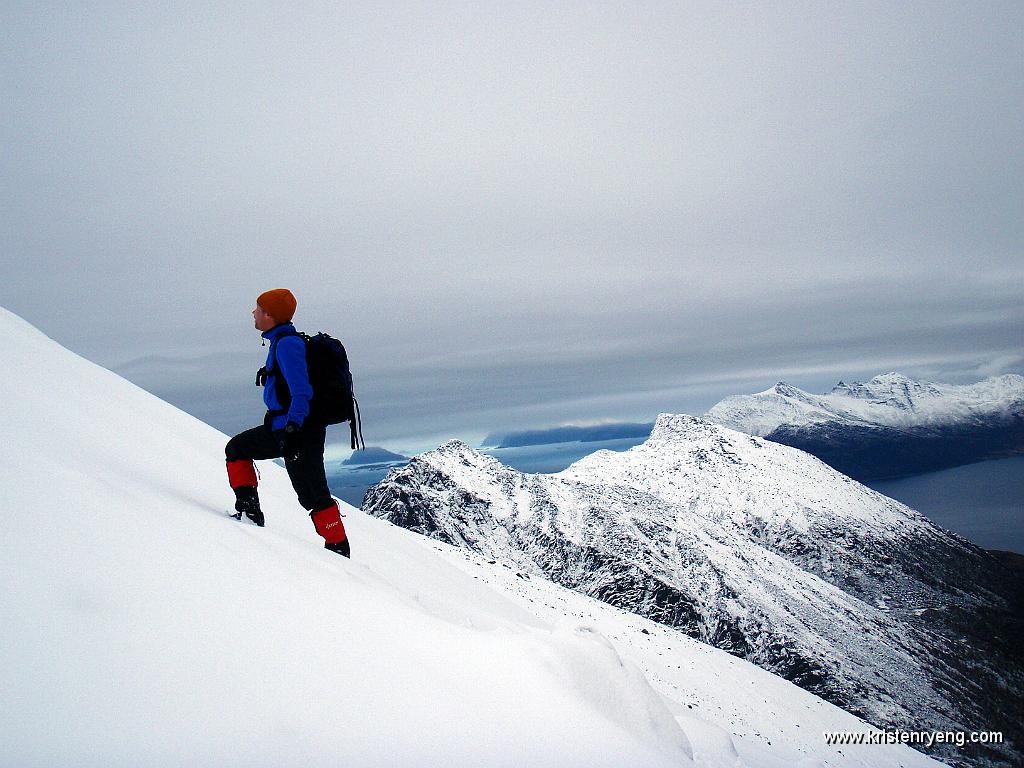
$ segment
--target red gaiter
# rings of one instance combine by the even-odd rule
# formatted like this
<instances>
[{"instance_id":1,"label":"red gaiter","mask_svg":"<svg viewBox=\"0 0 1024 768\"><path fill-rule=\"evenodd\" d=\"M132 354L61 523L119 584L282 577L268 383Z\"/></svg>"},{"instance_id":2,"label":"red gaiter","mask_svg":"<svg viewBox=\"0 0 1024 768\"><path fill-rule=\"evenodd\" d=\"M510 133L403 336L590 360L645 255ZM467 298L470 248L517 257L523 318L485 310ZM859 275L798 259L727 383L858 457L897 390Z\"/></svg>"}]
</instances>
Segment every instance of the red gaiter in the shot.
<instances>
[{"instance_id":1,"label":"red gaiter","mask_svg":"<svg viewBox=\"0 0 1024 768\"><path fill-rule=\"evenodd\" d=\"M348 538L336 503L321 510L310 513L310 515L318 534L322 536L327 544L337 544Z\"/></svg>"},{"instance_id":2,"label":"red gaiter","mask_svg":"<svg viewBox=\"0 0 1024 768\"><path fill-rule=\"evenodd\" d=\"M228 461L226 465L230 487L233 489L246 486L256 487L258 484L255 468L252 460L245 459L241 460Z\"/></svg>"}]
</instances>

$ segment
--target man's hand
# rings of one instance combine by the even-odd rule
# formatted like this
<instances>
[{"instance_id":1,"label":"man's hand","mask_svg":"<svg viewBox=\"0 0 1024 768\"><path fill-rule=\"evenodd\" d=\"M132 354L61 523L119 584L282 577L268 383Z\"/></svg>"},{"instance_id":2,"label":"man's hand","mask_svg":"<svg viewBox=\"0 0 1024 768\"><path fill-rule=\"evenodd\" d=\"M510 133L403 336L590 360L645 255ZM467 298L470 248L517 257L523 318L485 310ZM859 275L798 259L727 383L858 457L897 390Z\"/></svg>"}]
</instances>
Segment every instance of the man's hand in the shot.
<instances>
[{"instance_id":1,"label":"man's hand","mask_svg":"<svg viewBox=\"0 0 1024 768\"><path fill-rule=\"evenodd\" d=\"M282 456L287 461L294 461L298 459L300 455L300 451L299 426L292 422L288 422L285 427L274 432Z\"/></svg>"}]
</instances>

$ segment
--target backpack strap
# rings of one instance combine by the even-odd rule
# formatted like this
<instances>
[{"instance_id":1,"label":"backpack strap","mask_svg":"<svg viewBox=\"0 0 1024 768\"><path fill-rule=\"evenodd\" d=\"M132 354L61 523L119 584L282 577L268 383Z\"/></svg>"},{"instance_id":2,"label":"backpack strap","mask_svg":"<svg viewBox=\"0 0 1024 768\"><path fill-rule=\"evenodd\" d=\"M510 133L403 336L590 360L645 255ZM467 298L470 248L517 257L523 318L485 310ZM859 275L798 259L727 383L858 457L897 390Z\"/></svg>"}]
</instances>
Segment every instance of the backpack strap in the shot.
<instances>
[{"instance_id":1,"label":"backpack strap","mask_svg":"<svg viewBox=\"0 0 1024 768\"><path fill-rule=\"evenodd\" d=\"M359 442L362 441L362 449L365 450L365 441L362 440L361 423L361 418L358 403L354 395L352 399L353 405L353 415L350 421L350 432L351 436L350 443L352 449L357 450L359 446ZM358 423L358 441L357 438L357 421Z\"/></svg>"},{"instance_id":2,"label":"backpack strap","mask_svg":"<svg viewBox=\"0 0 1024 768\"><path fill-rule=\"evenodd\" d=\"M281 339L286 337L297 336L301 338L306 339L305 335L297 331L292 331L282 333L273 339L270 350L273 362L269 369L264 366L260 370L264 375L263 383L265 383L266 379L278 369L276 346ZM263 386L258 380L258 385Z\"/></svg>"},{"instance_id":3,"label":"backpack strap","mask_svg":"<svg viewBox=\"0 0 1024 768\"><path fill-rule=\"evenodd\" d=\"M276 346L281 339L286 337L297 336L305 340L305 335L297 331L293 330L280 334L272 340L270 347L270 355L272 362L269 368L265 366L261 367L256 376L256 386L264 386L272 374L276 374L279 370ZM269 415L274 416L286 414L291 400L291 395L283 376L275 375L275 387L278 401L284 406L283 410L276 409L268 412Z\"/></svg>"}]
</instances>

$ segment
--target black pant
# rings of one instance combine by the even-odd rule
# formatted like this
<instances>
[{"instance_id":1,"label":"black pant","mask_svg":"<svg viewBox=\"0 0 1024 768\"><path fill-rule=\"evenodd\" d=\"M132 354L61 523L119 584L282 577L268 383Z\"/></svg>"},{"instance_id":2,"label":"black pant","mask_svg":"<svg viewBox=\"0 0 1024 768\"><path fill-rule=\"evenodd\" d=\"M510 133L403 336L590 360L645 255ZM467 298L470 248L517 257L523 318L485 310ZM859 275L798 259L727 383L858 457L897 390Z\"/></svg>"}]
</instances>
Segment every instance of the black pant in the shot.
<instances>
[{"instance_id":1,"label":"black pant","mask_svg":"<svg viewBox=\"0 0 1024 768\"><path fill-rule=\"evenodd\" d=\"M299 431L300 448L297 460L285 459L285 466L301 507L309 511L319 511L334 503L327 483L323 458L326 434L326 426L306 423ZM227 462L244 459L259 460L280 458L282 454L273 433L267 426L263 425L242 432L235 436L227 443L225 451Z\"/></svg>"}]
</instances>

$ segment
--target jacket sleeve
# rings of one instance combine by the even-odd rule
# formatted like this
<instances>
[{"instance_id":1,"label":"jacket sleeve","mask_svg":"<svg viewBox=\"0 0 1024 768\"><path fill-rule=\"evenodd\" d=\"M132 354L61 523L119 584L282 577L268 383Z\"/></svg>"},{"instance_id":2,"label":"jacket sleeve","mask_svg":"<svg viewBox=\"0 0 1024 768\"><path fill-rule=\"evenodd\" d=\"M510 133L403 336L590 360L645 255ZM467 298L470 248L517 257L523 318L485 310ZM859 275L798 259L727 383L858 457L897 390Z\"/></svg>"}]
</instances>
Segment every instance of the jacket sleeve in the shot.
<instances>
[{"instance_id":1,"label":"jacket sleeve","mask_svg":"<svg viewBox=\"0 0 1024 768\"><path fill-rule=\"evenodd\" d=\"M277 343L276 353L277 365L287 385L291 400L286 419L301 426L309 413L313 392L308 375L304 341L298 337L285 337Z\"/></svg>"}]
</instances>

